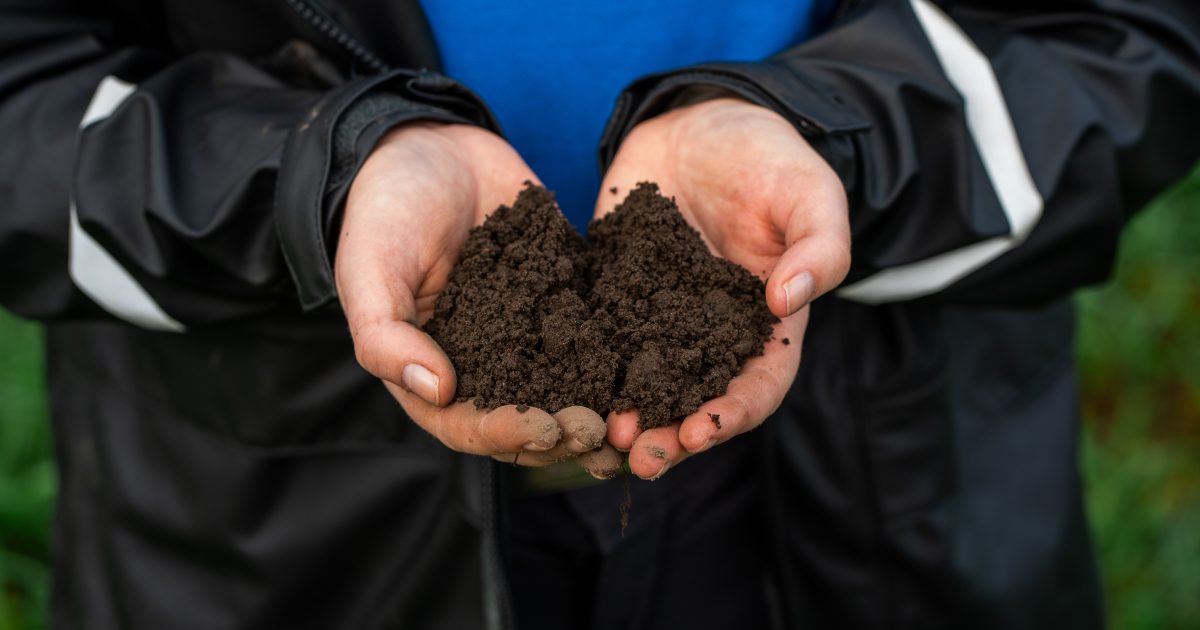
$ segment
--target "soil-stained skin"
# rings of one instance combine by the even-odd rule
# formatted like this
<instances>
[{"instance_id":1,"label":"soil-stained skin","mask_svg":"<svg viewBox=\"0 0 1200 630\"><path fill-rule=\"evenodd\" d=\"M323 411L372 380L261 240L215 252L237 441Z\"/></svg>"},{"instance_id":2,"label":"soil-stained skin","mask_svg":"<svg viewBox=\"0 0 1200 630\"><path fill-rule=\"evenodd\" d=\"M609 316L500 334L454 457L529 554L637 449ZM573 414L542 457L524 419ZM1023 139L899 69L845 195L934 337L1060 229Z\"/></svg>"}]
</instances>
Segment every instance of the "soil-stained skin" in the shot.
<instances>
[{"instance_id":1,"label":"soil-stained skin","mask_svg":"<svg viewBox=\"0 0 1200 630\"><path fill-rule=\"evenodd\" d=\"M551 192L529 185L511 207L503 206L469 234L460 259L425 328L446 351L458 372L458 400L473 399L480 408L511 404L535 406L550 412L577 404L601 413L637 409L642 428L666 425L695 411L703 401L722 394L747 358L760 354L777 320L767 308L763 283L746 269L710 254L698 233L683 219L673 201L660 195L655 184L642 183L613 212L589 226L590 243L584 241L557 209Z\"/></svg>"}]
</instances>

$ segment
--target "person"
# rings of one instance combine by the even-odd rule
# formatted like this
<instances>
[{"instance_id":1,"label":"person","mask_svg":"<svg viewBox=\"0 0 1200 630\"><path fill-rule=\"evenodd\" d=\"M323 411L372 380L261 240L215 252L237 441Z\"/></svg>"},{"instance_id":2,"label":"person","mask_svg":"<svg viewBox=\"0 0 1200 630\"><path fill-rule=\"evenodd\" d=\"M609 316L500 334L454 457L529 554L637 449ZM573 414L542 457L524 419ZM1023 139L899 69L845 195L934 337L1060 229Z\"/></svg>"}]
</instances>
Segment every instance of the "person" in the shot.
<instances>
[{"instance_id":1,"label":"person","mask_svg":"<svg viewBox=\"0 0 1200 630\"><path fill-rule=\"evenodd\" d=\"M55 628L300 628L721 627L980 628L1100 628L1102 615L1076 469L1070 291L1107 276L1121 228L1133 211L1192 165L1200 94L1200 11L1187 0L1058 0L1043 3L927 0L579 5L288 0L255 3L2 1L0 11L0 125L5 141L0 219L0 304L45 323L60 495L55 534ZM600 191L656 180L716 252L766 277L767 300L793 344L775 344L701 411L721 409L722 426L693 420L639 434L632 413L608 418L608 446L573 445L570 424L543 411L454 405L452 364L420 329L470 227L540 173L559 190L569 217L608 212L615 201ZM513 473L484 454L530 466L577 454L599 474L616 447L637 476L661 481L636 485L627 539L601 507L619 494L620 480L566 493L515 496ZM577 162L602 125L603 182ZM601 87L626 83L606 124L592 116Z\"/></svg>"}]
</instances>

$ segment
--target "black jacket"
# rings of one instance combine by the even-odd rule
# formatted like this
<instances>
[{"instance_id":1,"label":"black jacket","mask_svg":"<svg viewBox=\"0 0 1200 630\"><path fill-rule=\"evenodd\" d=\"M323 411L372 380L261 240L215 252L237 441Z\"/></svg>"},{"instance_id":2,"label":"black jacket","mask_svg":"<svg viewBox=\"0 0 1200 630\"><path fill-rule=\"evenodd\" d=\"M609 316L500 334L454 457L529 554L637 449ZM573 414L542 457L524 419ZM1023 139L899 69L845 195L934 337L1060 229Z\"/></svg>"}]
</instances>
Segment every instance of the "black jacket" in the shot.
<instances>
[{"instance_id":1,"label":"black jacket","mask_svg":"<svg viewBox=\"0 0 1200 630\"><path fill-rule=\"evenodd\" d=\"M56 534L55 624L58 628L505 627L509 621L495 541L492 466L448 452L407 422L383 389L357 367L336 301L330 262L340 203L358 165L385 129L406 120L429 119L497 126L483 103L467 89L438 74L437 50L416 0L255 0L243 2L0 0L0 304L47 323L51 391L62 487ZM1107 277L1121 227L1133 211L1192 164L1200 116L1200 9L1190 0L943 1L846 0L818 36L763 63L705 65L636 80L618 102L600 149L603 164L632 126L666 108L679 88L720 85L786 115L840 173L850 197L855 261L844 289L816 305L801 374L785 407L754 436L766 452L775 599L787 624L827 627L978 627L1096 627L1098 599L1075 471L1070 290Z\"/></svg>"}]
</instances>

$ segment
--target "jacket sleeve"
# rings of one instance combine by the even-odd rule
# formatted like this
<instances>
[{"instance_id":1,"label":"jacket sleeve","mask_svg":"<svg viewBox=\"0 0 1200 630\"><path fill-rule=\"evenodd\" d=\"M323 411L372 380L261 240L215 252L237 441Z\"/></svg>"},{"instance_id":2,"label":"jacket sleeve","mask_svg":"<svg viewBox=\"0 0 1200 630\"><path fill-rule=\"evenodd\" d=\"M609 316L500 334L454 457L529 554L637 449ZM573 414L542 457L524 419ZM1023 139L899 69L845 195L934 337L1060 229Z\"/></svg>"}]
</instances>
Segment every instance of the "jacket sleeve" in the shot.
<instances>
[{"instance_id":1,"label":"jacket sleeve","mask_svg":"<svg viewBox=\"0 0 1200 630\"><path fill-rule=\"evenodd\" d=\"M490 114L472 93L443 77L422 71L394 70L320 89L299 88L232 54L213 52L175 56L126 37L113 17L95 12L106 3L78 3L71 0L0 0L0 253L0 304L20 314L39 319L114 317L147 328L176 331L270 313L321 306L336 298L329 259L336 209L359 165L386 128L413 118L496 126Z\"/></svg>"},{"instance_id":2,"label":"jacket sleeve","mask_svg":"<svg viewBox=\"0 0 1200 630\"><path fill-rule=\"evenodd\" d=\"M877 0L852 3L823 34L761 63L717 63L646 77L632 84L620 98L601 145L602 164L610 160L630 127L672 106L683 89L703 85L719 87L777 111L792 121L841 176L850 200L854 262L840 296L871 304L927 297L964 303L1020 305L1047 301L1109 275L1121 226L1155 193L1183 174L1200 155L1200 5L1191 0L1085 0L932 2L928 0Z\"/></svg>"}]
</instances>

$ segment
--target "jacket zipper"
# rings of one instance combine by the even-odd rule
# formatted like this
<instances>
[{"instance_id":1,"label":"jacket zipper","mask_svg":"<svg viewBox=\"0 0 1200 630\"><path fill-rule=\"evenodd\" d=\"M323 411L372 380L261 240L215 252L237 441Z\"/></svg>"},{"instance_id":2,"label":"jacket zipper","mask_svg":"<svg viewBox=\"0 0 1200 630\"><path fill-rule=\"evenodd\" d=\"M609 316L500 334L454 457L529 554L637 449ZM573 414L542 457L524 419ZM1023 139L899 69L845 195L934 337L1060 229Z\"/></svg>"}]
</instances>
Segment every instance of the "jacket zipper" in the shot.
<instances>
[{"instance_id":1,"label":"jacket zipper","mask_svg":"<svg viewBox=\"0 0 1200 630\"><path fill-rule=\"evenodd\" d=\"M358 61L362 63L378 74L389 71L390 67L358 41L350 35L347 31L317 8L305 0L286 0L287 5L295 11L303 18L351 54Z\"/></svg>"}]
</instances>

